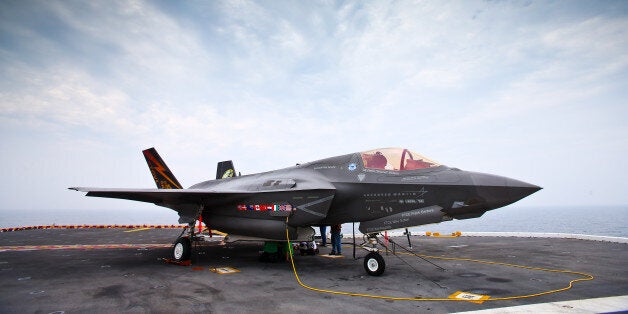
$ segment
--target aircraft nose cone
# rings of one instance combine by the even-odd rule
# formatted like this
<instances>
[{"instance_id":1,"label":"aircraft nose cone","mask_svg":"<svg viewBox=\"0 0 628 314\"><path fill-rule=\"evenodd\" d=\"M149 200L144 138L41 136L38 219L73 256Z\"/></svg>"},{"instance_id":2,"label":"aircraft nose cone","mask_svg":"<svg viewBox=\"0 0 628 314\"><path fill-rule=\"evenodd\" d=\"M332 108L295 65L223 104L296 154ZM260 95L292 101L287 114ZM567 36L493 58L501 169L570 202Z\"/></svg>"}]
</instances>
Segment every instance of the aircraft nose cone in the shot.
<instances>
[{"instance_id":1,"label":"aircraft nose cone","mask_svg":"<svg viewBox=\"0 0 628 314\"><path fill-rule=\"evenodd\" d=\"M508 178L506 178L506 181L508 189L508 193L512 203L524 198L542 189L542 188L536 185L517 180Z\"/></svg>"},{"instance_id":2,"label":"aircraft nose cone","mask_svg":"<svg viewBox=\"0 0 628 314\"><path fill-rule=\"evenodd\" d=\"M541 187L521 181L505 177L480 173L472 173L471 176L479 196L484 199L490 209L494 209L500 207L513 203L526 197L540 190Z\"/></svg>"}]
</instances>

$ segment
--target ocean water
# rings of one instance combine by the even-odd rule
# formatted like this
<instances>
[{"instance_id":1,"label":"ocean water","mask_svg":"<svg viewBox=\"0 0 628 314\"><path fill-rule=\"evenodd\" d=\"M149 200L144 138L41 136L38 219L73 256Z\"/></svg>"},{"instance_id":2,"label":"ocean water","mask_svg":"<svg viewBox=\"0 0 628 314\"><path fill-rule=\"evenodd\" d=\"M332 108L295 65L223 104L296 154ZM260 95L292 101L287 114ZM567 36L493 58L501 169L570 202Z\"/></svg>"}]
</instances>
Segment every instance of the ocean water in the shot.
<instances>
[{"instance_id":1,"label":"ocean water","mask_svg":"<svg viewBox=\"0 0 628 314\"><path fill-rule=\"evenodd\" d=\"M430 231L445 234L457 231L466 232L537 232L582 234L608 236L628 237L628 205L626 206L575 206L553 207L508 207L490 211L477 219L458 220L409 228L413 232L419 232ZM178 216L174 211L160 207L156 207L152 209L135 209L131 210L123 209L99 210L94 209L80 210L0 210L0 228L41 225L124 224L177 224ZM348 234L352 233L352 224L343 224L343 233ZM356 233L360 224L355 223Z\"/></svg>"},{"instance_id":2,"label":"ocean water","mask_svg":"<svg viewBox=\"0 0 628 314\"><path fill-rule=\"evenodd\" d=\"M595 235L605 236L628 237L628 205L626 206L568 206L546 207L507 207L489 211L479 218L463 220L455 220L438 224L427 225L411 228L414 231L430 231L445 234L457 231L465 232L528 232L561 233Z\"/></svg>"}]
</instances>

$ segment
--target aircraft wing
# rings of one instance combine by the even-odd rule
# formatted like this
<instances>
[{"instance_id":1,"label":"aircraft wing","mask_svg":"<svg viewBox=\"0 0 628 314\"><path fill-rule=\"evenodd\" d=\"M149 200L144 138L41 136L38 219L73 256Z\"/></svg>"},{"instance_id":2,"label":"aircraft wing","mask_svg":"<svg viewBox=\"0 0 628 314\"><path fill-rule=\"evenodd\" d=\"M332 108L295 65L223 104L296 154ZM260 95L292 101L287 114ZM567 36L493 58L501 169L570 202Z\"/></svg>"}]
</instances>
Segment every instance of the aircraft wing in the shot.
<instances>
[{"instance_id":1,"label":"aircraft wing","mask_svg":"<svg viewBox=\"0 0 628 314\"><path fill-rule=\"evenodd\" d=\"M325 177L315 171L293 167L255 175L232 177L235 173L232 161L218 163L217 179L198 183L185 190L153 147L143 150L144 156L158 189L135 189L113 188L73 187L68 189L85 192L87 196L123 199L151 203L178 211L180 223L189 223L197 219L200 210L217 224L220 219L227 220L231 225L240 227L246 224L242 221L255 222L254 228L265 229L264 224L281 221L281 217L290 216L290 225L299 226L313 224L320 221L326 217L336 192L335 186Z\"/></svg>"},{"instance_id":2,"label":"aircraft wing","mask_svg":"<svg viewBox=\"0 0 628 314\"><path fill-rule=\"evenodd\" d=\"M226 210L230 212L242 210L242 206L259 204L289 205L296 210L297 214L290 219L293 224L305 224L314 222L326 217L327 213L335 194L335 189L326 187L302 189L296 191L292 190L237 191L222 191L206 189L129 189L107 188L72 187L68 189L84 192L87 192L86 196L124 199L150 203L170 208L178 212L180 217L180 222L189 221L195 219L199 205L203 205L205 209L218 214Z\"/></svg>"}]
</instances>

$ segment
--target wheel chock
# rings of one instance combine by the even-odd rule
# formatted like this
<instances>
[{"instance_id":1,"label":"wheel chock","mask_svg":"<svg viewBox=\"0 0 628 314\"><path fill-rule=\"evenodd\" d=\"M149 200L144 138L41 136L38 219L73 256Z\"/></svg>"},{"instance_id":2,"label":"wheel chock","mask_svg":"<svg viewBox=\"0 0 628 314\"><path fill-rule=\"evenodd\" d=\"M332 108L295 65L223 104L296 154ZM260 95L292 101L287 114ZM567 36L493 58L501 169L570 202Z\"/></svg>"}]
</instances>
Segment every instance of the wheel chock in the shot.
<instances>
[{"instance_id":1,"label":"wheel chock","mask_svg":"<svg viewBox=\"0 0 628 314\"><path fill-rule=\"evenodd\" d=\"M168 258L164 258L162 259L165 263L172 264L182 266L191 266L191 260L187 260L179 261L172 259Z\"/></svg>"}]
</instances>

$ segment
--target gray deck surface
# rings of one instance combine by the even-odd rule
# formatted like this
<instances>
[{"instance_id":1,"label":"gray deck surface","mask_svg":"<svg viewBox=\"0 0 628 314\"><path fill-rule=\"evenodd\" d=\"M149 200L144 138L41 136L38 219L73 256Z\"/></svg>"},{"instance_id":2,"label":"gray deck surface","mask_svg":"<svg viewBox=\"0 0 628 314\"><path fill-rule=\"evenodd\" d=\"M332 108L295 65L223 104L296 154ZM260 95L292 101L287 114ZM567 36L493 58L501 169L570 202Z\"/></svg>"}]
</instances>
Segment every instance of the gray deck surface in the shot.
<instances>
[{"instance_id":1,"label":"gray deck surface","mask_svg":"<svg viewBox=\"0 0 628 314\"><path fill-rule=\"evenodd\" d=\"M438 313L484 309L527 304L623 295L628 294L628 244L565 239L474 237L444 238L412 237L414 251L427 255L478 259L537 267L585 272L595 276L594 280L575 283L571 290L537 297L505 301L488 301L483 303L428 301L397 301L327 294L308 290L298 285L288 262L264 263L257 261L261 243L237 243L225 245L205 245L194 252L192 267L167 264L159 259L171 255L171 248L79 249L16 251L0 251L0 313L105 312L277 312L322 313L393 312L429 312ZM341 260L318 256L295 256L297 271L303 282L316 288L386 296L446 298L457 290L498 297L532 294L568 286L569 281L582 276L460 261L429 260L447 270L441 270L417 257L384 255L387 271L380 277L367 276L363 268L363 259L353 260L351 247L346 242ZM58 230L34 230L0 233L0 246L99 244L167 244L173 242L181 230L158 229L133 232L123 229ZM225 266L236 268L240 273L225 275L210 272L210 268ZM357 256L362 258L367 252L358 249ZM330 246L321 249L321 254L329 252ZM396 238L402 245L406 238Z\"/></svg>"}]
</instances>

